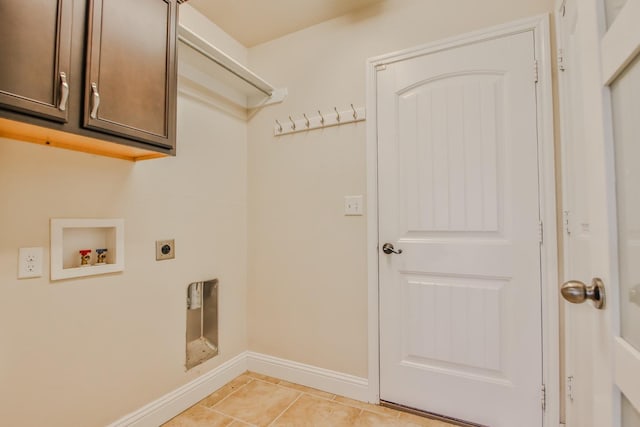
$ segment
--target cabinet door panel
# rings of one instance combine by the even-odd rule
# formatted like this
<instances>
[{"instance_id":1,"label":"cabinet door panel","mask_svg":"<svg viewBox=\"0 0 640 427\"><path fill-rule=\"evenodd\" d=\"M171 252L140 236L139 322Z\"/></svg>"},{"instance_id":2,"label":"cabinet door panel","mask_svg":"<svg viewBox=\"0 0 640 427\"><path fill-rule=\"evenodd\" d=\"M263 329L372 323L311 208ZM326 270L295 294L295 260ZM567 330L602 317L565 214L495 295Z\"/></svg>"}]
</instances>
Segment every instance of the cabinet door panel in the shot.
<instances>
[{"instance_id":1,"label":"cabinet door panel","mask_svg":"<svg viewBox=\"0 0 640 427\"><path fill-rule=\"evenodd\" d=\"M66 102L69 86L71 84L70 67L72 0L3 0L0 4L0 96L0 104L5 107L63 122L67 122L68 112ZM63 90L63 81L68 86Z\"/></svg>"},{"instance_id":2,"label":"cabinet door panel","mask_svg":"<svg viewBox=\"0 0 640 427\"><path fill-rule=\"evenodd\" d=\"M174 147L175 135L176 71L175 64L175 26L177 10L175 0L92 0L91 5L87 50L87 76L85 94L84 126L166 147Z\"/></svg>"}]
</instances>

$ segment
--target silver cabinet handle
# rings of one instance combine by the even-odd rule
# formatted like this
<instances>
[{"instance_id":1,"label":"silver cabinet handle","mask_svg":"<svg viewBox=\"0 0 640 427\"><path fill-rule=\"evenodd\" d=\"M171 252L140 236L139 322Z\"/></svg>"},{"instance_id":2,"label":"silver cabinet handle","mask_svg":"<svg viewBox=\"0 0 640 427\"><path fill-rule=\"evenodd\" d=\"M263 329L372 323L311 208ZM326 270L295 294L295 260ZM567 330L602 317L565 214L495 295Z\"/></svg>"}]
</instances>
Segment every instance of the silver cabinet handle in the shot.
<instances>
[{"instance_id":1,"label":"silver cabinet handle","mask_svg":"<svg viewBox=\"0 0 640 427\"><path fill-rule=\"evenodd\" d=\"M67 102L69 93L69 85L68 85L66 76L65 72L60 72L59 77L60 75L60 85L61 95L59 105L58 107L60 111L65 111L66 109Z\"/></svg>"},{"instance_id":2,"label":"silver cabinet handle","mask_svg":"<svg viewBox=\"0 0 640 427\"><path fill-rule=\"evenodd\" d=\"M92 108L90 113L90 117L94 119L97 119L97 113L100 102L100 97L98 91L97 84L94 82L91 83L92 99Z\"/></svg>"},{"instance_id":3,"label":"silver cabinet handle","mask_svg":"<svg viewBox=\"0 0 640 427\"><path fill-rule=\"evenodd\" d=\"M565 282L561 287L561 293L564 299L569 302L579 304L584 302L588 299L593 301L593 304L596 309L603 309L605 305L605 292L604 285L601 279L597 278L594 278L590 286L580 281L574 280Z\"/></svg>"},{"instance_id":4,"label":"silver cabinet handle","mask_svg":"<svg viewBox=\"0 0 640 427\"><path fill-rule=\"evenodd\" d=\"M401 249L395 250L393 244L389 243L385 243L382 248L383 252L386 254L393 254L391 253L398 254L402 254L403 252L403 250Z\"/></svg>"}]
</instances>

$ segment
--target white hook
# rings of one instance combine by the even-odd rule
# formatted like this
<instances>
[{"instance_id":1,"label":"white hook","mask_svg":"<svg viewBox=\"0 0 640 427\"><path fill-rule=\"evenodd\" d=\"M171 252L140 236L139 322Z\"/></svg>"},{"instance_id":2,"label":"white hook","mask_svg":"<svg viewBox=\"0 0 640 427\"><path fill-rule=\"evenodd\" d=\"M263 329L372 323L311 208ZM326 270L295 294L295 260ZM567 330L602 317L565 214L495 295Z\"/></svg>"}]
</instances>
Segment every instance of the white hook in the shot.
<instances>
[{"instance_id":1,"label":"white hook","mask_svg":"<svg viewBox=\"0 0 640 427\"><path fill-rule=\"evenodd\" d=\"M320 117L320 121L321 125L324 125L325 120L320 110L318 110L318 113Z\"/></svg>"},{"instance_id":2,"label":"white hook","mask_svg":"<svg viewBox=\"0 0 640 427\"><path fill-rule=\"evenodd\" d=\"M305 119L306 123L306 127L309 128L310 126L310 121L306 114L307 113L303 113L303 115Z\"/></svg>"},{"instance_id":3,"label":"white hook","mask_svg":"<svg viewBox=\"0 0 640 427\"><path fill-rule=\"evenodd\" d=\"M357 120L357 114L356 109L355 109L353 104L351 104L351 107L353 111L353 116L354 120Z\"/></svg>"},{"instance_id":4,"label":"white hook","mask_svg":"<svg viewBox=\"0 0 640 427\"><path fill-rule=\"evenodd\" d=\"M290 115L289 118L292 124L291 127L292 130L296 130L296 126L295 122Z\"/></svg>"},{"instance_id":5,"label":"white hook","mask_svg":"<svg viewBox=\"0 0 640 427\"><path fill-rule=\"evenodd\" d=\"M341 118L340 120L340 115L336 107L334 107L334 111L336 112L336 121L339 122L340 122Z\"/></svg>"},{"instance_id":6,"label":"white hook","mask_svg":"<svg viewBox=\"0 0 640 427\"><path fill-rule=\"evenodd\" d=\"M278 127L278 132L281 133L283 132L283 128L280 122L276 119L275 122L277 123Z\"/></svg>"}]
</instances>

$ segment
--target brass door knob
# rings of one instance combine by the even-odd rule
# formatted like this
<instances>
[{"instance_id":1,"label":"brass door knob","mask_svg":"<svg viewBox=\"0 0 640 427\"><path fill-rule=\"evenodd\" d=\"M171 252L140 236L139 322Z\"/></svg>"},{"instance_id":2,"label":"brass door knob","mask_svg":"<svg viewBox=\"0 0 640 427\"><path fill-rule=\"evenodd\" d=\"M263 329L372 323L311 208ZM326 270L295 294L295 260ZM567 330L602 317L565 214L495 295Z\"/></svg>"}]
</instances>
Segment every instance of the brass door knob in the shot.
<instances>
[{"instance_id":1,"label":"brass door knob","mask_svg":"<svg viewBox=\"0 0 640 427\"><path fill-rule=\"evenodd\" d=\"M579 304L584 302L587 300L591 300L596 309L603 309L605 304L605 293L604 284L600 278L594 278L590 286L580 281L574 280L565 282L561 287L561 293L564 299L572 303Z\"/></svg>"}]
</instances>

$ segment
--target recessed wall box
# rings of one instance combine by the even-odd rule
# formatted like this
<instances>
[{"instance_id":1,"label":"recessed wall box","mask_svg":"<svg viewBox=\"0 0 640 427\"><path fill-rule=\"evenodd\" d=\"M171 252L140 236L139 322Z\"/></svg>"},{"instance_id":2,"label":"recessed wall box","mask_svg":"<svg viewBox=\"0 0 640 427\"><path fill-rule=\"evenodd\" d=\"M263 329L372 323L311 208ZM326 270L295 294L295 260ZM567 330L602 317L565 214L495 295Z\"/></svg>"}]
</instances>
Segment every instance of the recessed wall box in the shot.
<instances>
[{"instance_id":1,"label":"recessed wall box","mask_svg":"<svg viewBox=\"0 0 640 427\"><path fill-rule=\"evenodd\" d=\"M50 223L51 229L51 246L50 250L51 258L51 280L57 280L118 272L124 270L124 219L51 219ZM91 257L86 265L82 265L79 250L91 250ZM95 249L107 249L104 263L97 264Z\"/></svg>"},{"instance_id":2,"label":"recessed wall box","mask_svg":"<svg viewBox=\"0 0 640 427\"><path fill-rule=\"evenodd\" d=\"M191 283L187 288L187 298L186 311L187 317L186 340L186 354L185 367L188 370L218 355L218 279Z\"/></svg>"}]
</instances>

